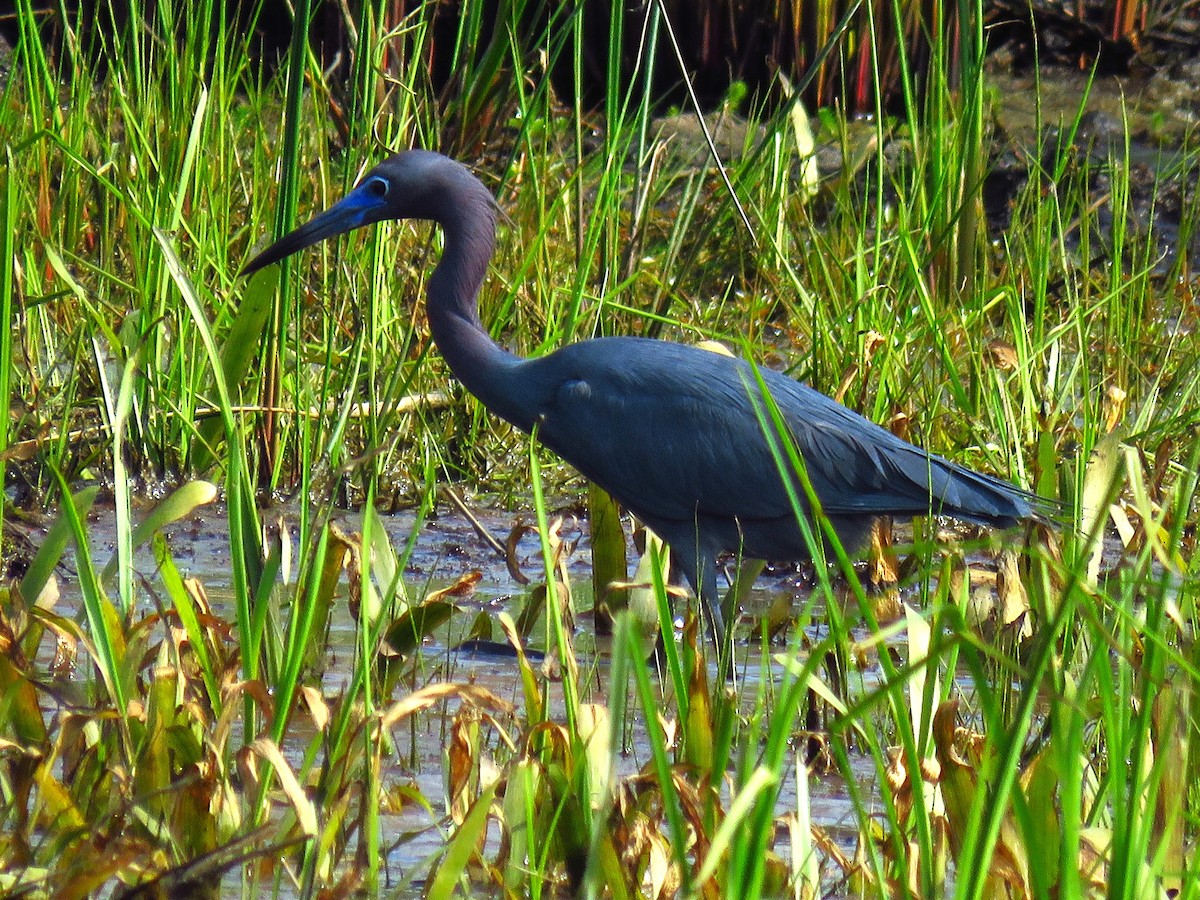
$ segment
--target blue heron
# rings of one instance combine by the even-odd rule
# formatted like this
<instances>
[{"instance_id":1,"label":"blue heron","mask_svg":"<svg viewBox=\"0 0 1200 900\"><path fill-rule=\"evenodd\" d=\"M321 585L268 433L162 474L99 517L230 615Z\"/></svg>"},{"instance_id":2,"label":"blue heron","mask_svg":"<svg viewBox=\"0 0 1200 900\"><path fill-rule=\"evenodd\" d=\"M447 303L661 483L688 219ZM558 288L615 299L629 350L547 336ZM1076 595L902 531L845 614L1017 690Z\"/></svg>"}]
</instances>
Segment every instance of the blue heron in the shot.
<instances>
[{"instance_id":1,"label":"blue heron","mask_svg":"<svg viewBox=\"0 0 1200 900\"><path fill-rule=\"evenodd\" d=\"M719 643L724 646L725 630L717 588L717 557L724 552L784 562L809 558L809 547L790 502L786 483L762 417L755 371L744 361L688 345L637 337L603 337L571 344L540 358L523 359L498 346L480 322L477 298L494 252L496 206L491 193L465 166L435 152L412 150L395 154L369 171L344 199L259 253L242 271L247 275L324 239L385 220L433 220L444 232L444 251L427 284L427 315L432 337L453 373L489 410L540 441L605 490L664 539L687 580L707 608ZM1000 480L970 470L910 444L805 384L764 368L760 375L805 463L812 488L842 545L852 551L862 546L876 517L938 514L992 527L1010 527L1024 520L1045 518L1052 504Z\"/></svg>"}]
</instances>

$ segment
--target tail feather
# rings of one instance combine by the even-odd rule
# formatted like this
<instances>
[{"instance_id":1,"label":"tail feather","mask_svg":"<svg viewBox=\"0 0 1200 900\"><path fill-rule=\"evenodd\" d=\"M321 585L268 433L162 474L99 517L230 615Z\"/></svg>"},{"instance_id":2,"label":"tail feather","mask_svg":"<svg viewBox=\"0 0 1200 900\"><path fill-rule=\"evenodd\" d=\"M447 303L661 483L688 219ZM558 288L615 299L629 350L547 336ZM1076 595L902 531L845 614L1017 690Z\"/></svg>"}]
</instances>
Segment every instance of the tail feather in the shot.
<instances>
[{"instance_id":1,"label":"tail feather","mask_svg":"<svg viewBox=\"0 0 1200 900\"><path fill-rule=\"evenodd\" d=\"M992 476L976 472L939 457L926 455L913 448L915 452L901 456L888 456L875 460L881 471L879 480L873 490L825 504L827 512L838 514L864 514L906 516L933 514L942 515L992 527L1010 527L1028 520L1051 522L1061 517L1059 504Z\"/></svg>"}]
</instances>

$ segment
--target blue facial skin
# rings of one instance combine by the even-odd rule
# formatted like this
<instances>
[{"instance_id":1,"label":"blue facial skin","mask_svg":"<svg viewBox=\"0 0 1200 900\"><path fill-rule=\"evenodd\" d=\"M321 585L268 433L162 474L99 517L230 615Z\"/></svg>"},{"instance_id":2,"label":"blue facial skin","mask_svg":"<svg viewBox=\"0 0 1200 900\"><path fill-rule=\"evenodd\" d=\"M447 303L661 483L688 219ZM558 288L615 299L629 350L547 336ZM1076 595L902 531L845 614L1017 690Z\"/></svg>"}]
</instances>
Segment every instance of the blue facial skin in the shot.
<instances>
[{"instance_id":1,"label":"blue facial skin","mask_svg":"<svg viewBox=\"0 0 1200 900\"><path fill-rule=\"evenodd\" d=\"M378 176L369 176L339 202L278 242L256 257L242 270L241 275L246 276L320 241L376 221L387 202L387 196L390 186L386 180Z\"/></svg>"}]
</instances>

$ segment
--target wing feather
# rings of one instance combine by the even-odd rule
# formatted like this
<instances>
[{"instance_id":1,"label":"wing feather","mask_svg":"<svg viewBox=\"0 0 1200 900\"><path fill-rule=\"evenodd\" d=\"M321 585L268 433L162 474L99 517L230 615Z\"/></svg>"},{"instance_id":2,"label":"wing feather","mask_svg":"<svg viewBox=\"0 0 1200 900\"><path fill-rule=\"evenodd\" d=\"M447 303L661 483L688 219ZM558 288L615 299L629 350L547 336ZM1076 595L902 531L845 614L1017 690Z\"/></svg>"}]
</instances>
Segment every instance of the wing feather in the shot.
<instances>
[{"instance_id":1,"label":"wing feather","mask_svg":"<svg viewBox=\"0 0 1200 900\"><path fill-rule=\"evenodd\" d=\"M691 520L698 513L714 517L771 520L791 516L790 503L750 396L758 385L745 362L684 345L630 338L610 338L571 345L530 365L542 364L536 377L547 384L539 434L545 443L632 509L650 509L660 518ZM767 369L761 375L803 456L816 492L829 514L919 514L933 510L981 521L1006 521L1030 514L1027 495L1015 488L926 453L807 386Z\"/></svg>"}]
</instances>

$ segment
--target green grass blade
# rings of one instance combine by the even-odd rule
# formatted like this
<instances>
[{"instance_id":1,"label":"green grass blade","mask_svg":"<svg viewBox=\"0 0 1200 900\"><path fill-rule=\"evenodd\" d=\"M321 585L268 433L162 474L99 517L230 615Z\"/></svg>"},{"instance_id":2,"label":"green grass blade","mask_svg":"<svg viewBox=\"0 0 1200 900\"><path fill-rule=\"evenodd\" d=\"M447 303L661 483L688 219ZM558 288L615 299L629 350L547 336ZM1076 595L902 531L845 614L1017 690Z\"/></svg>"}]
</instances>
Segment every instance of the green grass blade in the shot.
<instances>
[{"instance_id":1,"label":"green grass blade","mask_svg":"<svg viewBox=\"0 0 1200 900\"><path fill-rule=\"evenodd\" d=\"M66 516L61 516L50 526L20 583L21 594L28 603L34 603L49 582L73 534L72 524ZM86 517L99 493L99 487L91 486L82 489L71 496L72 507L80 518Z\"/></svg>"},{"instance_id":2,"label":"green grass blade","mask_svg":"<svg viewBox=\"0 0 1200 900\"><path fill-rule=\"evenodd\" d=\"M76 506L65 479L58 473L62 515L76 546L75 562L86 615L98 666L108 692L122 718L127 713L128 701L125 679L124 638L115 610L105 594L94 569L91 557L90 544L80 511Z\"/></svg>"}]
</instances>

